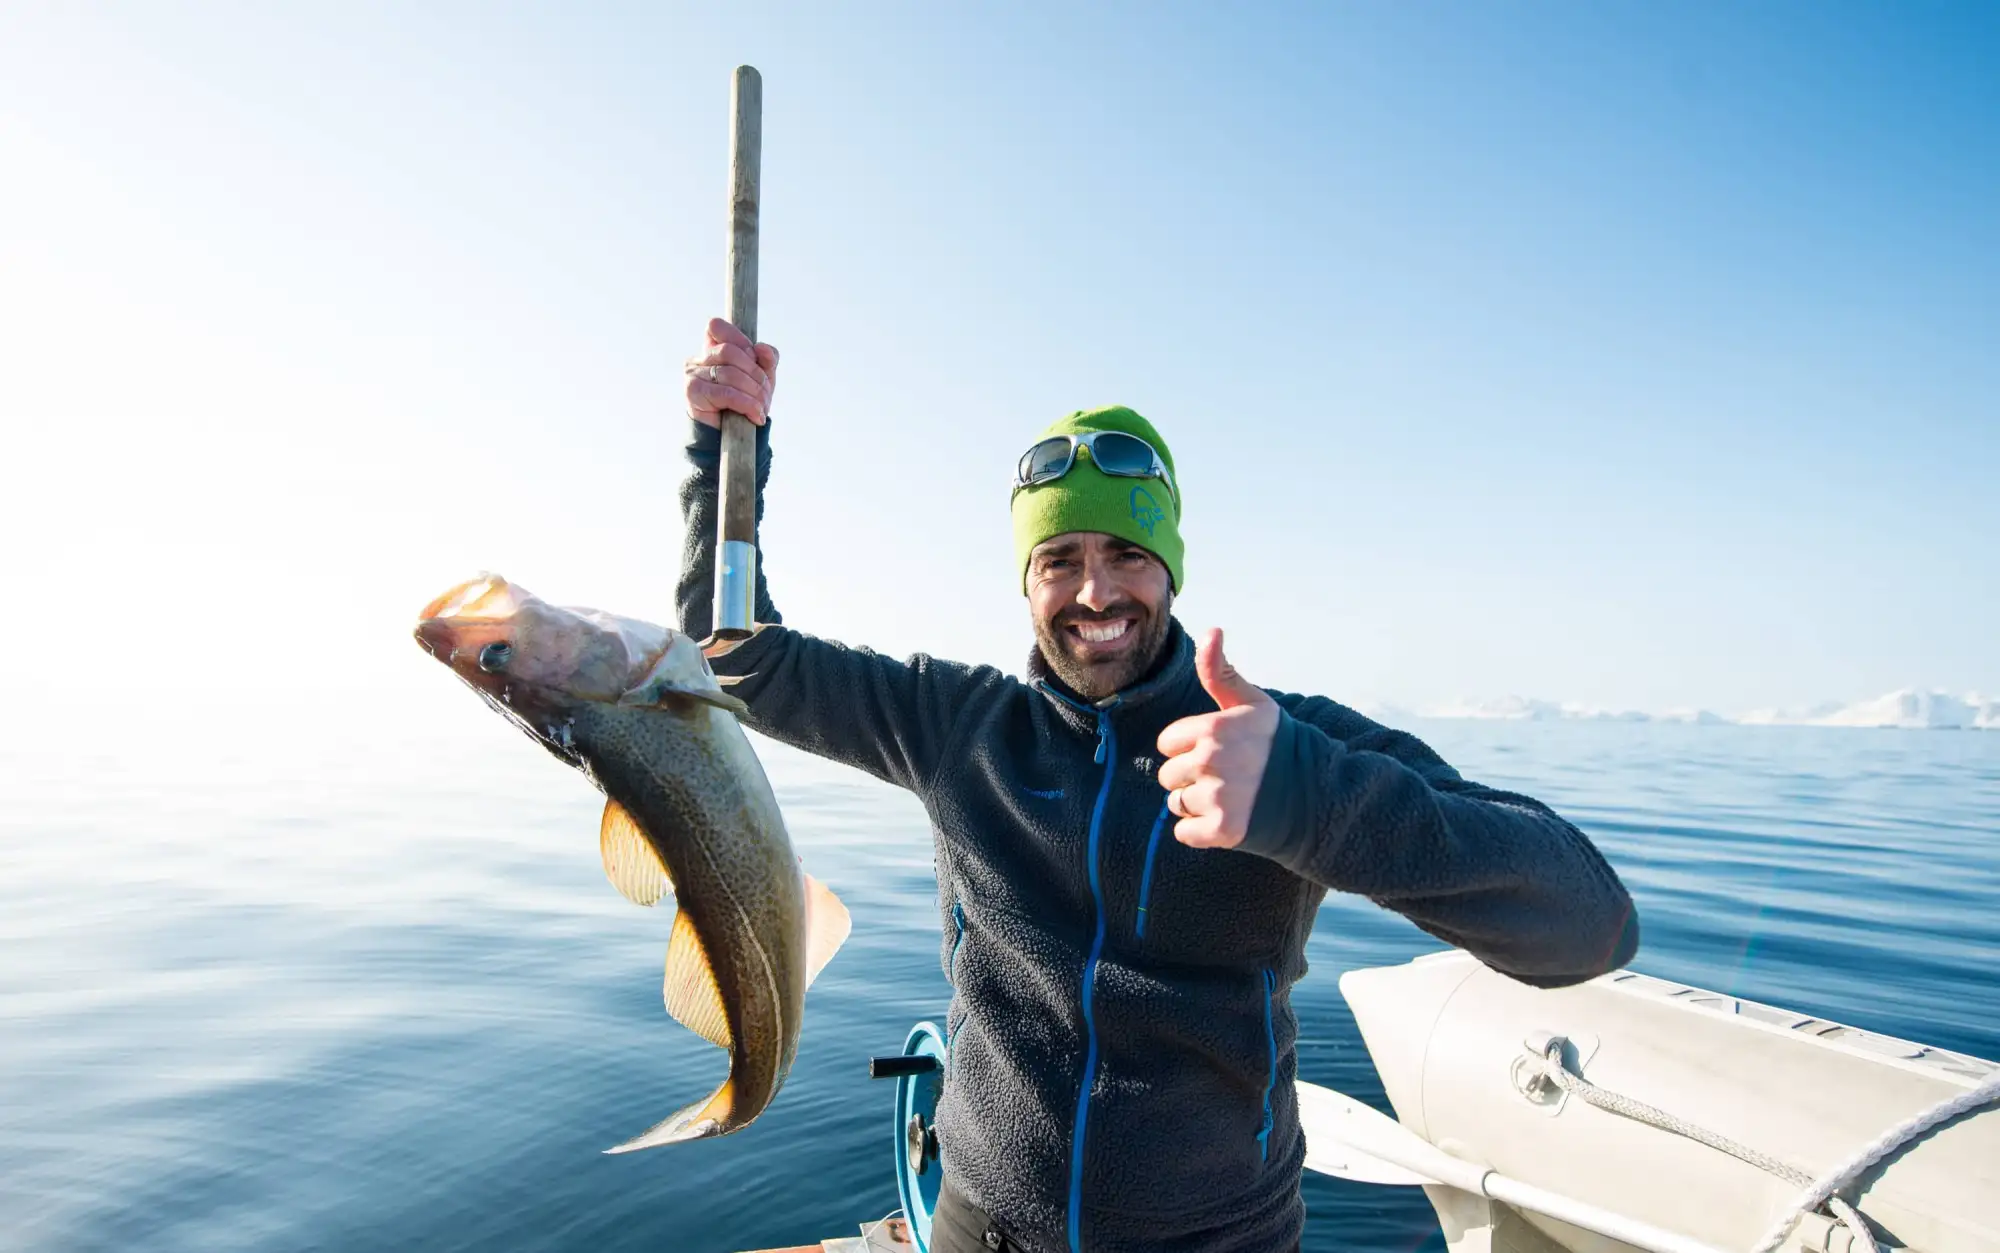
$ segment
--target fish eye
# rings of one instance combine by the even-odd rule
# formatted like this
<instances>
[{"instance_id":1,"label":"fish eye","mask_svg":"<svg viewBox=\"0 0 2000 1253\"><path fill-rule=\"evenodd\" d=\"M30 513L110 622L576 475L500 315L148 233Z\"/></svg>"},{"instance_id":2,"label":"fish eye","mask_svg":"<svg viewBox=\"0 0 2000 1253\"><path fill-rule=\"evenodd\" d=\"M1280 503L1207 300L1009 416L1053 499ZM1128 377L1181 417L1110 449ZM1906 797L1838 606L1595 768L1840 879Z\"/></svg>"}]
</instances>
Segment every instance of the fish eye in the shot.
<instances>
[{"instance_id":1,"label":"fish eye","mask_svg":"<svg viewBox=\"0 0 2000 1253\"><path fill-rule=\"evenodd\" d=\"M480 669L489 673L497 672L505 668L511 656L511 645L505 641L494 641L483 647L478 656L478 664Z\"/></svg>"}]
</instances>

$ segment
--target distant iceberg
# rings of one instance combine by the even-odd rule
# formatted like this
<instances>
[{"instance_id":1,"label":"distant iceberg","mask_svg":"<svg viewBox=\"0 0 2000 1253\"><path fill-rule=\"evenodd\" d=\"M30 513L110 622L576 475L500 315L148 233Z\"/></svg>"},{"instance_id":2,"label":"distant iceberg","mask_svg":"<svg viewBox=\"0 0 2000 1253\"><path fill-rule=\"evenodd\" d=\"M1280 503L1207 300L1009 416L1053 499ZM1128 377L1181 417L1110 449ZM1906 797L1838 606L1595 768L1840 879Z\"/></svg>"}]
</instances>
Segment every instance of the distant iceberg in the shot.
<instances>
[{"instance_id":1,"label":"distant iceberg","mask_svg":"<svg viewBox=\"0 0 2000 1253\"><path fill-rule=\"evenodd\" d=\"M1919 729L2000 729L2000 701L1986 699L1974 692L1958 697L1939 690L1903 689L1869 700L1825 710L1800 721L1808 725L1848 727Z\"/></svg>"},{"instance_id":2,"label":"distant iceberg","mask_svg":"<svg viewBox=\"0 0 2000 1253\"><path fill-rule=\"evenodd\" d=\"M1709 710L1684 708L1670 710L1655 716L1652 720L1661 722L1684 723L1699 725L1728 725L1731 720Z\"/></svg>"},{"instance_id":3,"label":"distant iceberg","mask_svg":"<svg viewBox=\"0 0 2000 1253\"><path fill-rule=\"evenodd\" d=\"M1563 706L1552 702L1516 696L1504 696L1480 701L1464 700L1424 708L1421 712L1428 717L1453 719L1516 720L1542 721L1559 719L1565 716Z\"/></svg>"},{"instance_id":4,"label":"distant iceberg","mask_svg":"<svg viewBox=\"0 0 2000 1253\"><path fill-rule=\"evenodd\" d=\"M1635 722L1667 721L1690 722L1719 722L1727 721L1705 710L1678 710L1659 715L1629 710L1614 710L1571 702L1560 703L1518 696L1505 696L1486 700L1464 700L1426 707L1419 711L1422 716L1435 718L1530 721L1554 721L1569 720Z\"/></svg>"},{"instance_id":5,"label":"distant iceberg","mask_svg":"<svg viewBox=\"0 0 2000 1253\"><path fill-rule=\"evenodd\" d=\"M1431 718L1514 721L1599 721L1768 726L1773 725L1913 729L2000 729L2000 701L1971 693L1960 696L1941 691L1909 688L1850 704L1830 702L1798 710L1759 709L1731 718L1705 709L1679 708L1657 713L1613 710L1572 702L1556 702L1513 695L1481 700L1461 700L1419 708L1416 715Z\"/></svg>"},{"instance_id":6,"label":"distant iceberg","mask_svg":"<svg viewBox=\"0 0 2000 1253\"><path fill-rule=\"evenodd\" d=\"M1733 721L1743 725L1819 725L1825 719L1837 714L1845 707L1838 702L1824 702L1802 710L1758 709L1742 714Z\"/></svg>"},{"instance_id":7,"label":"distant iceberg","mask_svg":"<svg viewBox=\"0 0 2000 1253\"><path fill-rule=\"evenodd\" d=\"M1487 719L1512 723L1563 723L1567 721L1583 721L1587 723L1651 723L1652 715L1635 711L1615 711L1571 702L1537 701L1531 697L1497 697L1491 701L1451 701L1445 705L1433 705L1421 713L1428 719Z\"/></svg>"}]
</instances>

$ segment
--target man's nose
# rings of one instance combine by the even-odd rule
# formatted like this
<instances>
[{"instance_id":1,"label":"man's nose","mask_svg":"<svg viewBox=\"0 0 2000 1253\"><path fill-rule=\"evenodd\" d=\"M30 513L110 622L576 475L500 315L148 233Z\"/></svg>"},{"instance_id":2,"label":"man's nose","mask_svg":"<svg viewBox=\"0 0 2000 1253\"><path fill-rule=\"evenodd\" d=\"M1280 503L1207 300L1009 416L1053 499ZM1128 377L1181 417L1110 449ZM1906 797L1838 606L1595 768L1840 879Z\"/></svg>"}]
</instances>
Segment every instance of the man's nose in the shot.
<instances>
[{"instance_id":1,"label":"man's nose","mask_svg":"<svg viewBox=\"0 0 2000 1253\"><path fill-rule=\"evenodd\" d=\"M1085 562L1084 579L1076 595L1077 602L1095 612L1101 612L1110 607L1118 598L1111 579L1108 565L1093 557Z\"/></svg>"}]
</instances>

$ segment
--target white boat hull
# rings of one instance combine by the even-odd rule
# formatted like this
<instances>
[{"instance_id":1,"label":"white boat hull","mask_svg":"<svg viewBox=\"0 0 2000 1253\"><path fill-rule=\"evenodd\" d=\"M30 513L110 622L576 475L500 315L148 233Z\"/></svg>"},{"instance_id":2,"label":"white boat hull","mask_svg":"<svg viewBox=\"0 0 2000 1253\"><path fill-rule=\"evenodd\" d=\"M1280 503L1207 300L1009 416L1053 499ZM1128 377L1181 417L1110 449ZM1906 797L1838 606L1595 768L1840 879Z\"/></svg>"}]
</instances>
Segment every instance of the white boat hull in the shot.
<instances>
[{"instance_id":1,"label":"white boat hull","mask_svg":"<svg viewBox=\"0 0 2000 1253\"><path fill-rule=\"evenodd\" d=\"M1625 971L1561 991L1529 988L1452 951L1400 966L1351 971L1340 982L1400 1121L1444 1151L1511 1177L1724 1249L1749 1249L1795 1200L1800 1187L1716 1149L1560 1094L1524 1095L1531 1045L1556 1035L1572 1042L1571 1069L1598 1087L1636 1099L1770 1155L1816 1177L1897 1123L1986 1082L1998 1069L1994 1064ZM1885 1160L1845 1194L1892 1244L1929 1253L2000 1253L2000 1109L1989 1107L1950 1122ZM1629 1245L1453 1188L1427 1187L1453 1252L1622 1253ZM1842 1251L1847 1233L1814 1216L1800 1225L1787 1247Z\"/></svg>"}]
</instances>

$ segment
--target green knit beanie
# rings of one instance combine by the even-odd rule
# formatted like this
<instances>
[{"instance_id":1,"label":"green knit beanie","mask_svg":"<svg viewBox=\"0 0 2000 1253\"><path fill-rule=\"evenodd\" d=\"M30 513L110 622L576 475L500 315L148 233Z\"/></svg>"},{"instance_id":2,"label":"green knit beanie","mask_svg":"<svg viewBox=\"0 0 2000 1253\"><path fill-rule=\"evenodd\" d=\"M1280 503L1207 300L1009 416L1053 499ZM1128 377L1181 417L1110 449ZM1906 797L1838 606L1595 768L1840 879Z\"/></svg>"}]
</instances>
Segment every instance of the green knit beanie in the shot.
<instances>
[{"instance_id":1,"label":"green knit beanie","mask_svg":"<svg viewBox=\"0 0 2000 1253\"><path fill-rule=\"evenodd\" d=\"M1029 557L1034 547L1055 536L1073 532L1107 533L1138 545L1162 559L1178 593L1183 581L1183 542L1178 527L1181 513L1178 476L1170 449L1147 420L1128 407L1113 406L1074 413L1052 424L1036 438L1096 431L1120 431L1139 437L1155 449L1174 476L1174 492L1160 480L1108 476L1096 468L1087 449L1077 449L1075 466L1059 480L1017 490L1012 501L1013 533L1024 590Z\"/></svg>"}]
</instances>

